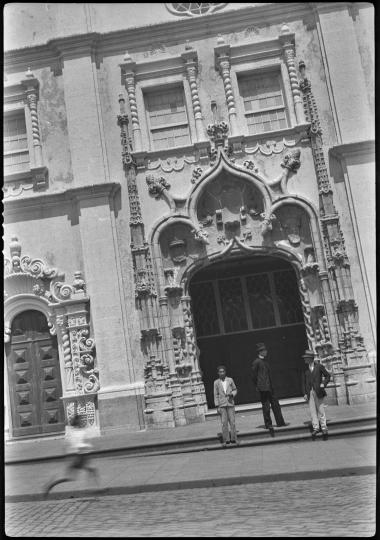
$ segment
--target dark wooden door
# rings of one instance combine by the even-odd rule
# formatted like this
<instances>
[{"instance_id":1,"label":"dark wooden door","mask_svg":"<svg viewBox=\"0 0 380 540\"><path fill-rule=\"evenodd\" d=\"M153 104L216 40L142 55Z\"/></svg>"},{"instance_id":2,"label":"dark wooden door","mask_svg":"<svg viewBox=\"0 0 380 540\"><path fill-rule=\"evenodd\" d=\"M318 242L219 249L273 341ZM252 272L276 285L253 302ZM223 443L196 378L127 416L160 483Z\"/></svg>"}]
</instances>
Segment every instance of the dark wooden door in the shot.
<instances>
[{"instance_id":1,"label":"dark wooden door","mask_svg":"<svg viewBox=\"0 0 380 540\"><path fill-rule=\"evenodd\" d=\"M58 351L56 337L50 334L46 318L43 313L35 310L29 310L18 315L13 321L11 331L11 341L8 346L7 360L9 380L13 437L64 431L64 412L61 398L62 392Z\"/></svg>"}]
</instances>

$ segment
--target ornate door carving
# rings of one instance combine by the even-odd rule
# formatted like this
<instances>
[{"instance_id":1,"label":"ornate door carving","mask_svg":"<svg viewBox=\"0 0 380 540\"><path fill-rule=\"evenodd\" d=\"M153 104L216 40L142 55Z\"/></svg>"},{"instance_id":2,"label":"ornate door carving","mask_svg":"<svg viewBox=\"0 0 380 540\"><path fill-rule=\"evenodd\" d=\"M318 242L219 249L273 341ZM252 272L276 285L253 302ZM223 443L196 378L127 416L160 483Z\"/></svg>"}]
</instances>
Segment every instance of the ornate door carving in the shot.
<instances>
[{"instance_id":1,"label":"ornate door carving","mask_svg":"<svg viewBox=\"0 0 380 540\"><path fill-rule=\"evenodd\" d=\"M50 334L46 317L40 311L30 310L18 315L13 321L11 331L11 339L7 347L7 358L13 431L13 436L34 435L64 430L64 414L63 405L60 399L62 391L56 338Z\"/></svg>"}]
</instances>

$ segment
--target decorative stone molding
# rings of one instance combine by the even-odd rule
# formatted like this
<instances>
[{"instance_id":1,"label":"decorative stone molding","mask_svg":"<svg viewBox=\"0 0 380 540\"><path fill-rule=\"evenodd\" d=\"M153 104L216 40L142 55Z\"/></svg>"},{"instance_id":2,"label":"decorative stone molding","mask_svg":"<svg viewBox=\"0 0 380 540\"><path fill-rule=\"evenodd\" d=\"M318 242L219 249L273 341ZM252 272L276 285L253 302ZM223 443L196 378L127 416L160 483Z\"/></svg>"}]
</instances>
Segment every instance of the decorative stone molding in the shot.
<instances>
[{"instance_id":1,"label":"decorative stone molding","mask_svg":"<svg viewBox=\"0 0 380 540\"><path fill-rule=\"evenodd\" d=\"M289 27L284 23L281 29L279 39L282 46L286 64L288 70L294 106L297 122L299 124L305 124L305 118L303 106L303 102L300 91L295 63L295 57L294 34L290 33Z\"/></svg>"},{"instance_id":2,"label":"decorative stone molding","mask_svg":"<svg viewBox=\"0 0 380 540\"><path fill-rule=\"evenodd\" d=\"M296 172L299 168L301 164L300 159L300 153L301 153L300 149L297 148L285 154L285 155L282 162L281 163L281 167L289 169L289 171L294 172Z\"/></svg>"},{"instance_id":3,"label":"decorative stone molding","mask_svg":"<svg viewBox=\"0 0 380 540\"><path fill-rule=\"evenodd\" d=\"M200 228L196 229L192 229L191 231L193 234L195 239L205 244L209 244L207 231L204 230L202 226Z\"/></svg>"},{"instance_id":4,"label":"decorative stone molding","mask_svg":"<svg viewBox=\"0 0 380 540\"><path fill-rule=\"evenodd\" d=\"M203 119L200 100L198 91L197 78L198 58L197 53L188 43L185 48L185 52L180 55L185 63L185 67L190 87L193 110L197 137L198 142L206 140L203 123Z\"/></svg>"},{"instance_id":5,"label":"decorative stone molding","mask_svg":"<svg viewBox=\"0 0 380 540\"><path fill-rule=\"evenodd\" d=\"M165 3L166 8L172 13L180 16L195 17L207 14L221 9L227 5L227 3Z\"/></svg>"},{"instance_id":6,"label":"decorative stone molding","mask_svg":"<svg viewBox=\"0 0 380 540\"><path fill-rule=\"evenodd\" d=\"M132 59L128 52L126 52L123 61L125 84L128 96L131 115L132 134L134 145L134 150L139 153L142 149L142 143L141 132L136 97L136 88L135 75L136 63Z\"/></svg>"},{"instance_id":7,"label":"decorative stone molding","mask_svg":"<svg viewBox=\"0 0 380 540\"><path fill-rule=\"evenodd\" d=\"M255 165L254 161L250 160L245 160L243 163L243 167L253 172L258 172L259 170L257 166Z\"/></svg>"},{"instance_id":8,"label":"decorative stone molding","mask_svg":"<svg viewBox=\"0 0 380 540\"><path fill-rule=\"evenodd\" d=\"M201 177L203 173L203 171L202 167L198 166L199 167L194 168L192 172L191 181L191 183L195 184Z\"/></svg>"},{"instance_id":9,"label":"decorative stone molding","mask_svg":"<svg viewBox=\"0 0 380 540\"><path fill-rule=\"evenodd\" d=\"M223 37L220 34L217 40L217 45L214 50L215 54L215 62L216 68L220 73L223 81L227 105L230 127L232 136L236 136L238 132L237 114L236 110L235 99L231 78L230 46L225 42Z\"/></svg>"},{"instance_id":10,"label":"decorative stone molding","mask_svg":"<svg viewBox=\"0 0 380 540\"><path fill-rule=\"evenodd\" d=\"M288 140L283 137L281 141L276 141L268 140L263 143L259 140L254 147L250 147L246 146L243 151L247 154L254 154L259 151L262 155L266 156L270 156L273 154L279 154L283 152L287 147L293 147L297 144L296 140Z\"/></svg>"},{"instance_id":11,"label":"decorative stone molding","mask_svg":"<svg viewBox=\"0 0 380 540\"><path fill-rule=\"evenodd\" d=\"M146 182L148 186L148 190L151 195L158 199L161 197L165 190L167 190L170 188L170 184L168 183L164 177L155 178L153 175L147 175L146 178Z\"/></svg>"}]
</instances>

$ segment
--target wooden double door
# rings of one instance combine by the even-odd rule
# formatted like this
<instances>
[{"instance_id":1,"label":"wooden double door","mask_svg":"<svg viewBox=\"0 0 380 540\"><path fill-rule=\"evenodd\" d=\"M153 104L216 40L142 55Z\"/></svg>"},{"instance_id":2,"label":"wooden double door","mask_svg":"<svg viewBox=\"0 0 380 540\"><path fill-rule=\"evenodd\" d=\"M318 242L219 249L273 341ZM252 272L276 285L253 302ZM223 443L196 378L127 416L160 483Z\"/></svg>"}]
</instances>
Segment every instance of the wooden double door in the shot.
<instances>
[{"instance_id":1,"label":"wooden double door","mask_svg":"<svg viewBox=\"0 0 380 540\"><path fill-rule=\"evenodd\" d=\"M7 346L7 362L13 437L28 436L64 431L64 410L61 398L62 390L57 342L56 337L50 334L46 318L44 314L36 310L27 310L15 317L11 329L11 339Z\"/></svg>"}]
</instances>

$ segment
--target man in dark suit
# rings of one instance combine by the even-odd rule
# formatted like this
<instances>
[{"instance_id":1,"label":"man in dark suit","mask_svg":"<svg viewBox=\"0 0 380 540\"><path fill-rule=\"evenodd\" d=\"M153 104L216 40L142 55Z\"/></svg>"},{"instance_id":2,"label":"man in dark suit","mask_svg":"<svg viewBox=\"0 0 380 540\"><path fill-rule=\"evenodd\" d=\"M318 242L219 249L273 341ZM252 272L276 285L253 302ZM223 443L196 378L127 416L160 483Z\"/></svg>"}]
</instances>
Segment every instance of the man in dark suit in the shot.
<instances>
[{"instance_id":1,"label":"man in dark suit","mask_svg":"<svg viewBox=\"0 0 380 540\"><path fill-rule=\"evenodd\" d=\"M274 436L274 432L270 412L270 408L271 406L278 427L286 425L282 415L281 408L278 401L275 397L271 378L269 365L265 359L268 353L265 343L258 343L256 346L256 350L258 355L252 364L252 379L256 387L260 394L260 398L262 405L263 414L265 426L269 431L271 436Z\"/></svg>"},{"instance_id":2,"label":"man in dark suit","mask_svg":"<svg viewBox=\"0 0 380 540\"><path fill-rule=\"evenodd\" d=\"M312 433L312 438L314 441L321 426L323 439L328 440L328 434L324 404L324 398L326 394L325 388L330 380L331 377L329 373L323 365L319 363L315 363L315 356L312 350L306 350L303 357L308 366L304 374L303 387L304 398L309 404L313 430Z\"/></svg>"}]
</instances>

